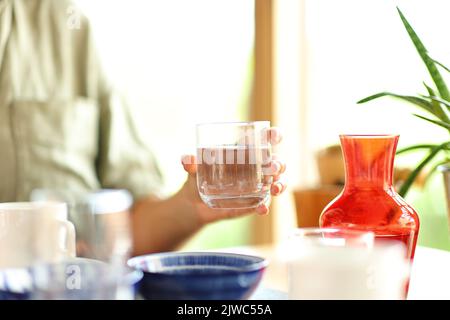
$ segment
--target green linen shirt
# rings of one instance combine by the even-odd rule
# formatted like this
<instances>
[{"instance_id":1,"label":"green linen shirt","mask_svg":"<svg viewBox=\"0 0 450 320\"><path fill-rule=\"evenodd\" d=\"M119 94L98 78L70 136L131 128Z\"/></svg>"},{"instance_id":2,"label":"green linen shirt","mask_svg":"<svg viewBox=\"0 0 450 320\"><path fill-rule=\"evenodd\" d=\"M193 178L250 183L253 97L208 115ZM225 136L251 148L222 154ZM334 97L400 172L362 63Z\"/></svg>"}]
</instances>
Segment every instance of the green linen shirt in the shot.
<instances>
[{"instance_id":1,"label":"green linen shirt","mask_svg":"<svg viewBox=\"0 0 450 320\"><path fill-rule=\"evenodd\" d=\"M105 79L95 52L88 20L82 17L78 28L71 27L69 17L71 2L64 0L0 0L0 202L29 200L31 191L36 188L58 189L80 191L104 188L123 188L129 190L135 198L157 193L160 188L161 176L153 156L144 143L126 105Z\"/></svg>"}]
</instances>

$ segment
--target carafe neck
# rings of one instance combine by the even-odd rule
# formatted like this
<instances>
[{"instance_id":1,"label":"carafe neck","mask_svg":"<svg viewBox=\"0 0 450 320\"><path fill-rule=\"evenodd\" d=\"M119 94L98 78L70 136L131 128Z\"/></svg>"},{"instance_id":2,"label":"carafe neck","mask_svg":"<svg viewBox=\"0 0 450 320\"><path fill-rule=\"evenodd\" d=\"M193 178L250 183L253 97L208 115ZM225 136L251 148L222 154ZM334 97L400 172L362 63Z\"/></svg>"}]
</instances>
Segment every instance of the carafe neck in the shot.
<instances>
[{"instance_id":1,"label":"carafe neck","mask_svg":"<svg viewBox=\"0 0 450 320\"><path fill-rule=\"evenodd\" d=\"M347 190L356 188L361 189L377 189L381 188L385 190L392 189L393 179L393 170L395 154L399 137L396 135L343 135L340 137L345 161L346 179L345 187Z\"/></svg>"}]
</instances>

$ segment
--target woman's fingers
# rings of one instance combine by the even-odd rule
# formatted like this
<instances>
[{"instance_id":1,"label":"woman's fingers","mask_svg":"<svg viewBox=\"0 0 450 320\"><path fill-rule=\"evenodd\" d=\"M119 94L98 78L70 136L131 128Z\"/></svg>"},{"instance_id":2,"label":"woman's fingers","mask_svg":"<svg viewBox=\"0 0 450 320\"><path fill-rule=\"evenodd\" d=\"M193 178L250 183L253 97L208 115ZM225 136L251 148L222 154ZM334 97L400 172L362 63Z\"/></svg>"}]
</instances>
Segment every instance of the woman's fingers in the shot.
<instances>
[{"instance_id":1,"label":"woman's fingers","mask_svg":"<svg viewBox=\"0 0 450 320\"><path fill-rule=\"evenodd\" d=\"M285 172L286 168L286 164L282 161L275 157L272 160L269 167L263 171L266 178L272 178L273 183L274 182L279 180L281 175Z\"/></svg>"},{"instance_id":2,"label":"woman's fingers","mask_svg":"<svg viewBox=\"0 0 450 320\"><path fill-rule=\"evenodd\" d=\"M280 129L276 127L273 127L269 129L269 140L272 145L276 145L280 143L282 139L282 135Z\"/></svg>"},{"instance_id":3,"label":"woman's fingers","mask_svg":"<svg viewBox=\"0 0 450 320\"><path fill-rule=\"evenodd\" d=\"M277 196L284 192L285 191L287 187L286 183L282 182L281 179L272 184L271 189L271 193L273 196Z\"/></svg>"},{"instance_id":4,"label":"woman's fingers","mask_svg":"<svg viewBox=\"0 0 450 320\"><path fill-rule=\"evenodd\" d=\"M283 186L280 182L276 181L278 182L273 183L271 186L271 190L270 190L272 195L275 196L279 195L282 192Z\"/></svg>"},{"instance_id":5,"label":"woman's fingers","mask_svg":"<svg viewBox=\"0 0 450 320\"><path fill-rule=\"evenodd\" d=\"M279 175L279 173L281 169L281 164L280 162L271 160L269 164L262 167L262 171L264 176L269 178L273 176Z\"/></svg>"},{"instance_id":6,"label":"woman's fingers","mask_svg":"<svg viewBox=\"0 0 450 320\"><path fill-rule=\"evenodd\" d=\"M271 186L271 194L277 196L275 195L280 195L286 188L286 183L284 182L283 175L286 169L286 165L284 161L280 160L280 159L276 154L272 155L272 163L276 163L272 167L277 170L273 171L272 179L273 177L273 182Z\"/></svg>"},{"instance_id":7,"label":"woman's fingers","mask_svg":"<svg viewBox=\"0 0 450 320\"><path fill-rule=\"evenodd\" d=\"M273 174L275 175L284 173L286 169L286 163L280 159L278 155L276 154L272 154L271 158L272 162L276 162L277 163L276 167L278 170Z\"/></svg>"},{"instance_id":8,"label":"woman's fingers","mask_svg":"<svg viewBox=\"0 0 450 320\"><path fill-rule=\"evenodd\" d=\"M256 213L260 215L267 215L269 213L269 209L271 201L271 199L269 196L266 201L262 204L256 208Z\"/></svg>"},{"instance_id":9,"label":"woman's fingers","mask_svg":"<svg viewBox=\"0 0 450 320\"><path fill-rule=\"evenodd\" d=\"M267 215L269 213L269 209L267 205L262 205L256 208L256 210L257 214L262 215Z\"/></svg>"}]
</instances>

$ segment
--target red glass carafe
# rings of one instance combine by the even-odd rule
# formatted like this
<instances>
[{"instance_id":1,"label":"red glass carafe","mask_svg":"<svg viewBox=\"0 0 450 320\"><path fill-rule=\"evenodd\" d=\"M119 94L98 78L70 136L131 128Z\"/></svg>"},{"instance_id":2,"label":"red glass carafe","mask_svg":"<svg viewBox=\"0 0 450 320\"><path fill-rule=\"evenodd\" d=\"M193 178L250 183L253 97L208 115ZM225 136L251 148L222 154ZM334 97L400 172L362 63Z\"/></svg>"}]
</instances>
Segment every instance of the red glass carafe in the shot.
<instances>
[{"instance_id":1,"label":"red glass carafe","mask_svg":"<svg viewBox=\"0 0 450 320\"><path fill-rule=\"evenodd\" d=\"M419 219L415 210L409 205L395 191L393 185L393 171L394 159L399 136L395 135L341 135L340 139L345 161L346 179L345 186L341 194L328 205L323 211L320 218L320 226L346 228L371 231L375 233L376 240L398 240L405 244L408 258L413 260L419 228Z\"/></svg>"}]
</instances>

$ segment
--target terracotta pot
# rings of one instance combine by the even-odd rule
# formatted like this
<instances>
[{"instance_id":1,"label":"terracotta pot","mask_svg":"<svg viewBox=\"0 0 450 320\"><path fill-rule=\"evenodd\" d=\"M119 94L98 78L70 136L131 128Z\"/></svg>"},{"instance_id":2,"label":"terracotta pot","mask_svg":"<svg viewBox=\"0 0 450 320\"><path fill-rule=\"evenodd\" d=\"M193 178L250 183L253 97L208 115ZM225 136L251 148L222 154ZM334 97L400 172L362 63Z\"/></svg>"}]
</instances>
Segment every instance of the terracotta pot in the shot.
<instances>
[{"instance_id":1,"label":"terracotta pot","mask_svg":"<svg viewBox=\"0 0 450 320\"><path fill-rule=\"evenodd\" d=\"M343 185L345 180L345 175L344 162L342 153L340 145L334 145L319 151L316 155L316 158L320 181L320 185L324 186L328 186Z\"/></svg>"},{"instance_id":2,"label":"terracotta pot","mask_svg":"<svg viewBox=\"0 0 450 320\"><path fill-rule=\"evenodd\" d=\"M299 189L294 191L294 197L296 206L297 220L297 226L302 228L309 227L319 227L319 218L321 213L327 204L337 196L342 190L342 186L323 186L315 188L311 188Z\"/></svg>"}]
</instances>

